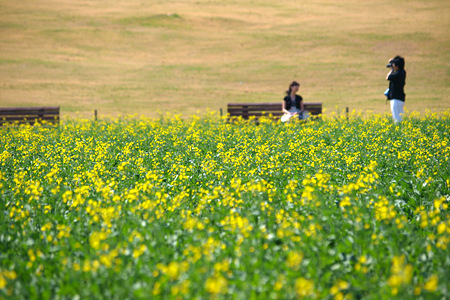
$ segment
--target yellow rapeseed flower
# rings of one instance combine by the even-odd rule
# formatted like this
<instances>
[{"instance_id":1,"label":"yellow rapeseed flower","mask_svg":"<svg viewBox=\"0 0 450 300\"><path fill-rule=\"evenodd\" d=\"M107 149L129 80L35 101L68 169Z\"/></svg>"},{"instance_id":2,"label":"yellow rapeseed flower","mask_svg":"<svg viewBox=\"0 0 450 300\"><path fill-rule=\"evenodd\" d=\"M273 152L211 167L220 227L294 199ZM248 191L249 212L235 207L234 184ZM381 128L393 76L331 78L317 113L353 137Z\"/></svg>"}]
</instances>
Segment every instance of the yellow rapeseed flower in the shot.
<instances>
[{"instance_id":1,"label":"yellow rapeseed flower","mask_svg":"<svg viewBox=\"0 0 450 300\"><path fill-rule=\"evenodd\" d=\"M301 298L309 296L312 296L314 293L314 284L312 281L302 277L296 279L295 286L297 293L300 297Z\"/></svg>"},{"instance_id":2,"label":"yellow rapeseed flower","mask_svg":"<svg viewBox=\"0 0 450 300\"><path fill-rule=\"evenodd\" d=\"M288 255L286 263L287 266L294 270L298 270L303 259L303 253L299 251L292 251L288 253Z\"/></svg>"},{"instance_id":3,"label":"yellow rapeseed flower","mask_svg":"<svg viewBox=\"0 0 450 300\"><path fill-rule=\"evenodd\" d=\"M226 279L222 276L217 274L213 276L208 278L205 283L205 288L208 293L215 294L225 294L227 291L227 287L228 283Z\"/></svg>"},{"instance_id":4,"label":"yellow rapeseed flower","mask_svg":"<svg viewBox=\"0 0 450 300\"><path fill-rule=\"evenodd\" d=\"M423 287L426 290L431 292L435 292L438 286L438 276L436 275L432 275L425 283Z\"/></svg>"}]
</instances>

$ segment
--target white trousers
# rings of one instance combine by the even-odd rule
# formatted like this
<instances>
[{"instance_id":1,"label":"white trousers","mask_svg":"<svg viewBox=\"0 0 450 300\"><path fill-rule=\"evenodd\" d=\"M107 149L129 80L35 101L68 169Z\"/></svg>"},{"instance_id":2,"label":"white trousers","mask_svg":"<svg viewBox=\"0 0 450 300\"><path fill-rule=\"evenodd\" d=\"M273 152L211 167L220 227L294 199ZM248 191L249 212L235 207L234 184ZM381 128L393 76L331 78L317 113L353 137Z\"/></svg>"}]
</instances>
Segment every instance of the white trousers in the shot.
<instances>
[{"instance_id":1,"label":"white trousers","mask_svg":"<svg viewBox=\"0 0 450 300\"><path fill-rule=\"evenodd\" d=\"M393 118L395 122L401 122L402 120L402 116L404 113L403 109L404 105L404 101L403 101L396 99L391 99L390 101L390 105Z\"/></svg>"}]
</instances>

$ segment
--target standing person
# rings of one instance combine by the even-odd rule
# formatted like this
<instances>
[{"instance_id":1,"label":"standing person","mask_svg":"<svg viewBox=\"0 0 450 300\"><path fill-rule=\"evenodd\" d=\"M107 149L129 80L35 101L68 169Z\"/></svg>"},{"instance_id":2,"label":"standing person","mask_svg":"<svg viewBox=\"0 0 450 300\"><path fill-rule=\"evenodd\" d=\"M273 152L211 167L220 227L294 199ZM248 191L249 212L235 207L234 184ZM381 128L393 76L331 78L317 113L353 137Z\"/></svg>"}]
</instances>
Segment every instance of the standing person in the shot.
<instances>
[{"instance_id":1,"label":"standing person","mask_svg":"<svg viewBox=\"0 0 450 300\"><path fill-rule=\"evenodd\" d=\"M406 71L404 70L405 62L404 58L400 56L396 56L395 58L389 60L389 64L386 66L391 68L391 70L388 74L386 78L389 82L389 88L387 92L387 96L390 101L390 105L393 118L396 123L402 121L403 110L405 99L404 87L406 78Z\"/></svg>"},{"instance_id":2,"label":"standing person","mask_svg":"<svg viewBox=\"0 0 450 300\"><path fill-rule=\"evenodd\" d=\"M287 95L284 98L282 105L282 110L284 114L281 119L282 123L288 121L290 118L298 115L298 119L307 119L307 112L304 110L303 99L300 95L297 95L300 85L298 82L294 81L289 85L289 89L286 92Z\"/></svg>"}]
</instances>

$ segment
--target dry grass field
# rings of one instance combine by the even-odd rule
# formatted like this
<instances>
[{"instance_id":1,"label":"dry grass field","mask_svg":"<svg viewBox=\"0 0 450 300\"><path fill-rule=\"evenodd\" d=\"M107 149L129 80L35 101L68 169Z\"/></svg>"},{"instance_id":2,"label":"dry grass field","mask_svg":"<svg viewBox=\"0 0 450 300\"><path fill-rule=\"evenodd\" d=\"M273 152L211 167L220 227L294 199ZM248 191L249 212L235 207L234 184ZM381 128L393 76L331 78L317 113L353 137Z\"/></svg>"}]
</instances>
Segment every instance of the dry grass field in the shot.
<instances>
[{"instance_id":1,"label":"dry grass field","mask_svg":"<svg viewBox=\"0 0 450 300\"><path fill-rule=\"evenodd\" d=\"M60 105L64 116L92 115L94 108L102 115L135 114L155 116L160 112L173 111L190 114L207 109L217 110L230 102L281 101L284 91L293 79L302 83L300 93L306 101L321 101L327 111L350 109L379 112L389 112L383 93L387 85L385 77L388 70L385 66L390 57L399 54L405 56L408 75L406 89L407 97L406 110L442 110L450 108L450 1L434 0L391 1L383 0L306 0L302 1L286 0L270 1L196 0L161 1L125 0L110 1L100 0L79 1L59 0L0 0L0 106L27 106Z\"/></svg>"}]
</instances>

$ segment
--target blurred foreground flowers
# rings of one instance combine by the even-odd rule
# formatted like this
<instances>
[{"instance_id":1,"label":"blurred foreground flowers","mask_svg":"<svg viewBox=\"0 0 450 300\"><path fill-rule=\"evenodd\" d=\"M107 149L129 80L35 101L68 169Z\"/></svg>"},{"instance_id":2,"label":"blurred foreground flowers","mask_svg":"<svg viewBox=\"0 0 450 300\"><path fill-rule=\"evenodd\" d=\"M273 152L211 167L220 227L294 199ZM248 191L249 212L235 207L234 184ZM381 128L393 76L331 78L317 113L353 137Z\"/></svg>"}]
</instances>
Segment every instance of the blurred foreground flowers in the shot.
<instances>
[{"instance_id":1,"label":"blurred foreground flowers","mask_svg":"<svg viewBox=\"0 0 450 300\"><path fill-rule=\"evenodd\" d=\"M184 120L176 116L156 119L126 117L95 122L86 120L67 120L58 127L44 126L0 127L0 193L2 213L0 219L0 298L44 299L53 298L167 298L171 299L214 298L261 298L272 299L327 298L331 299L378 298L449 297L450 188L450 112L421 115L413 115L397 126L386 116L339 118L331 117L312 122L285 124L264 119L257 125L242 120L231 124L212 114L197 116Z\"/></svg>"}]
</instances>

